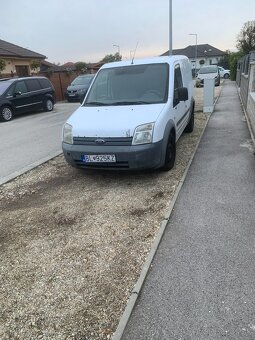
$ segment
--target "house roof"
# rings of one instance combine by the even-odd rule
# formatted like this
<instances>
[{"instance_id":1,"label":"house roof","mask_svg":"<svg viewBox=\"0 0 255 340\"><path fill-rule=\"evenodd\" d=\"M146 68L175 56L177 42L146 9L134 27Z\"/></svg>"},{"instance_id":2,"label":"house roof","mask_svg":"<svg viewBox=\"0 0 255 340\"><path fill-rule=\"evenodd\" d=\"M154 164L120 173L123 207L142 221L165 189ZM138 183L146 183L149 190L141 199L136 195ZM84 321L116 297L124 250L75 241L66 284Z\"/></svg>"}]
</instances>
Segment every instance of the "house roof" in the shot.
<instances>
[{"instance_id":1,"label":"house roof","mask_svg":"<svg viewBox=\"0 0 255 340\"><path fill-rule=\"evenodd\" d=\"M223 57L226 53L208 44L199 44L201 45L197 45L197 59L198 58L212 57L221 56ZM175 49L172 51L173 55L184 55L191 59L195 58L196 46L196 45L190 45L182 49ZM164 53L163 52L162 56L166 56L170 53L168 51Z\"/></svg>"},{"instance_id":2,"label":"house roof","mask_svg":"<svg viewBox=\"0 0 255 340\"><path fill-rule=\"evenodd\" d=\"M29 58L40 59L44 59L47 57L43 55L21 47L5 41L0 39L0 57L4 57L21 58Z\"/></svg>"}]
</instances>

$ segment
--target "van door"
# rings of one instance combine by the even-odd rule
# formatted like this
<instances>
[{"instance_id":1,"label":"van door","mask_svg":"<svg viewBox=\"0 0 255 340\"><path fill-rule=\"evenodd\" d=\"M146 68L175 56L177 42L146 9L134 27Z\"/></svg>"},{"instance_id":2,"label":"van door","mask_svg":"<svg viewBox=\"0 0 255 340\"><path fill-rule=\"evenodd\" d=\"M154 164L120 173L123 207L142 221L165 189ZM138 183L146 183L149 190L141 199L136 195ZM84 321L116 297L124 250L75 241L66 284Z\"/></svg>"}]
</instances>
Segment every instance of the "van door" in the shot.
<instances>
[{"instance_id":1,"label":"van door","mask_svg":"<svg viewBox=\"0 0 255 340\"><path fill-rule=\"evenodd\" d=\"M184 130L186 126L186 110L187 110L186 106L187 106L185 102L183 101L179 101L177 94L177 89L183 87L183 81L181 71L180 64L176 64L174 70L174 85L173 104L176 127L176 139L177 141Z\"/></svg>"},{"instance_id":2,"label":"van door","mask_svg":"<svg viewBox=\"0 0 255 340\"><path fill-rule=\"evenodd\" d=\"M35 79L30 78L32 79L27 79L25 80L29 95L30 109L31 110L33 110L44 107L43 106L44 92L46 91L42 90L41 86L38 80L39 79L33 78Z\"/></svg>"},{"instance_id":3,"label":"van door","mask_svg":"<svg viewBox=\"0 0 255 340\"><path fill-rule=\"evenodd\" d=\"M15 108L15 112L18 113L26 112L29 100L29 97L27 88L24 80L22 80L17 82L9 89L9 90L6 97L10 100Z\"/></svg>"}]
</instances>

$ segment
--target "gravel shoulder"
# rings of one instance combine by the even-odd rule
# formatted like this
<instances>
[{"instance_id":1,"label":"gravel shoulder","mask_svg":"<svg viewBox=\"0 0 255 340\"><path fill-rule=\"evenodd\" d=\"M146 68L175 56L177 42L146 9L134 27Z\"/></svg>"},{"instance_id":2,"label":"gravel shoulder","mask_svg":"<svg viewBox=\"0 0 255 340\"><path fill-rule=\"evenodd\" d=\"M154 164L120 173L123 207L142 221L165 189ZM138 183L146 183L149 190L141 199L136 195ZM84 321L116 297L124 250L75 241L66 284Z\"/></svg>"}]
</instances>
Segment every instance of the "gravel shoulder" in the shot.
<instances>
[{"instance_id":1,"label":"gravel shoulder","mask_svg":"<svg viewBox=\"0 0 255 340\"><path fill-rule=\"evenodd\" d=\"M136 281L171 200L208 119L208 115L202 113L202 89L196 89L196 103L195 128L193 134L185 134L178 140L176 165L171 172L154 171L129 173L121 172L82 171L69 167L61 155L43 164L10 182L0 186L0 259L1 263L0 270L1 283L0 288L0 339L109 339L116 328L120 317ZM220 90L220 86L216 91L217 96Z\"/></svg>"}]
</instances>

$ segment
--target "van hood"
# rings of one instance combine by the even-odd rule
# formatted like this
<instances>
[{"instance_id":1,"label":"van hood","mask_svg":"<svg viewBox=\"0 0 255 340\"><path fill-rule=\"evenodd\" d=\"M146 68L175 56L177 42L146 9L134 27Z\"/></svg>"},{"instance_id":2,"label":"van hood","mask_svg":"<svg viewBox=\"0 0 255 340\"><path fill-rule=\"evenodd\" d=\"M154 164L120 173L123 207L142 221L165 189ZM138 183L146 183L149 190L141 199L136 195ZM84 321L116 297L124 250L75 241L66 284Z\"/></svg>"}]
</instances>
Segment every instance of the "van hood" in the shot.
<instances>
[{"instance_id":1,"label":"van hood","mask_svg":"<svg viewBox=\"0 0 255 340\"><path fill-rule=\"evenodd\" d=\"M73 136L78 137L132 137L136 127L143 124L155 122L164 108L166 104L158 104L118 106L90 107L86 107L82 106L78 108L68 120L67 123L73 126Z\"/></svg>"}]
</instances>

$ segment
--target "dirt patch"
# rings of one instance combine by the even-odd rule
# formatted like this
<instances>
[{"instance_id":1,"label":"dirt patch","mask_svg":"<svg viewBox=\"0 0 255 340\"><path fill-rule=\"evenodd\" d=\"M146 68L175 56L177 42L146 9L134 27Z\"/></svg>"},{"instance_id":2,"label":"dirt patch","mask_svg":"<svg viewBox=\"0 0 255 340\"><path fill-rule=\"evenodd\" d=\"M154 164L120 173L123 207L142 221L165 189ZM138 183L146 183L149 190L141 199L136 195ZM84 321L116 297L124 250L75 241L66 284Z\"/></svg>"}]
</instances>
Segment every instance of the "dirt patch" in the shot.
<instances>
[{"instance_id":1,"label":"dirt patch","mask_svg":"<svg viewBox=\"0 0 255 340\"><path fill-rule=\"evenodd\" d=\"M1 260L0 274L1 278L0 293L1 306L0 313L0 339L109 339L116 328L131 291L139 276L142 267L165 213L188 163L208 117L200 112L196 114L194 133L184 134L178 142L176 166L171 172L142 172L138 173L82 171L74 169L67 165L61 155L8 183L0 187L1 230L0 256Z\"/></svg>"}]
</instances>

